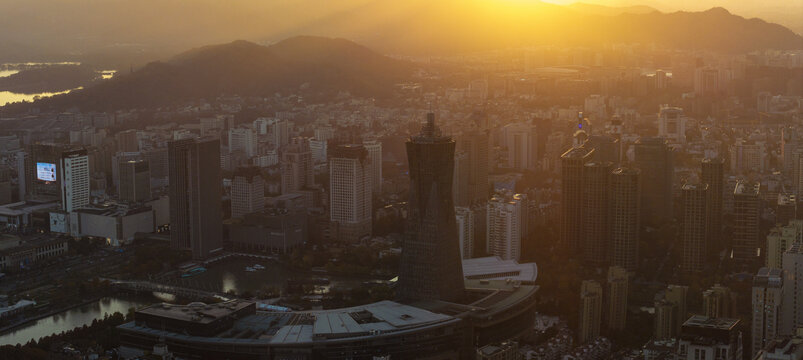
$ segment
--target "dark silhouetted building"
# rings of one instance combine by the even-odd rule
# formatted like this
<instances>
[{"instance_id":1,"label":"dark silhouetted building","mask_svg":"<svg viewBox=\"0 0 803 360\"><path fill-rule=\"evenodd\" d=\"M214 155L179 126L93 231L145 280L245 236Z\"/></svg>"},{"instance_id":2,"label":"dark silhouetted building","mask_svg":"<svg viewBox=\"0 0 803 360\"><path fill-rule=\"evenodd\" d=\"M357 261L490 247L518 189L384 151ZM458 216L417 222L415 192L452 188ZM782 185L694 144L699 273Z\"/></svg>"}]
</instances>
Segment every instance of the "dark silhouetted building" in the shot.
<instances>
[{"instance_id":1,"label":"dark silhouetted building","mask_svg":"<svg viewBox=\"0 0 803 360\"><path fill-rule=\"evenodd\" d=\"M635 145L635 166L641 169L642 179L642 215L641 219L644 224L652 226L659 226L672 219L673 214L672 197L672 190L674 170L673 159L673 153L671 149L663 138L654 137L639 139Z\"/></svg>"},{"instance_id":2,"label":"dark silhouetted building","mask_svg":"<svg viewBox=\"0 0 803 360\"><path fill-rule=\"evenodd\" d=\"M221 248L222 244L221 183L220 156L220 139L182 139L168 142L169 173L170 229L171 242L175 248L191 250L194 259L205 259L210 253Z\"/></svg>"},{"instance_id":3,"label":"dark silhouetted building","mask_svg":"<svg viewBox=\"0 0 803 360\"><path fill-rule=\"evenodd\" d=\"M562 190L561 194L562 198L561 205L561 243L571 252L577 254L581 254L581 247L583 243L581 218L583 203L583 178L585 164L589 162L593 157L594 153L594 149L576 148L572 148L565 152L561 157Z\"/></svg>"},{"instance_id":4,"label":"dark silhouetted building","mask_svg":"<svg viewBox=\"0 0 803 360\"><path fill-rule=\"evenodd\" d=\"M683 214L682 217L682 246L681 269L686 272L701 272L705 263L706 250L707 222L707 218L708 184L701 184L685 184L682 188Z\"/></svg>"},{"instance_id":5,"label":"dark silhouetted building","mask_svg":"<svg viewBox=\"0 0 803 360\"><path fill-rule=\"evenodd\" d=\"M748 266L756 265L760 255L759 249L760 247L759 229L760 221L760 199L759 194L760 188L760 184L751 182L739 181L736 186L733 193L734 205L733 234L733 259Z\"/></svg>"},{"instance_id":6,"label":"dark silhouetted building","mask_svg":"<svg viewBox=\"0 0 803 360\"><path fill-rule=\"evenodd\" d=\"M593 161L585 164L584 168L583 189L583 204L581 217L584 260L590 265L601 266L608 262L610 238L610 213L609 209L610 187L609 180L612 166L611 162L603 162Z\"/></svg>"},{"instance_id":7,"label":"dark silhouetted building","mask_svg":"<svg viewBox=\"0 0 803 360\"><path fill-rule=\"evenodd\" d=\"M407 226L403 246L397 294L403 300L433 300L456 301L463 299L465 292L455 214L452 195L455 143L450 137L442 135L435 125L435 116L430 112L420 134L409 139L406 144L409 165L410 183Z\"/></svg>"},{"instance_id":8,"label":"dark silhouetted building","mask_svg":"<svg viewBox=\"0 0 803 360\"><path fill-rule=\"evenodd\" d=\"M149 164L146 160L130 160L119 164L119 187L118 191L120 200L131 202L142 202L150 199L151 195L150 173Z\"/></svg>"},{"instance_id":9,"label":"dark silhouetted building","mask_svg":"<svg viewBox=\"0 0 803 360\"><path fill-rule=\"evenodd\" d=\"M633 168L618 168L612 171L610 182L611 182L610 214L611 220L611 265L622 267L629 271L634 271L638 268L640 224L640 197L641 191L640 170Z\"/></svg>"},{"instance_id":10,"label":"dark silhouetted building","mask_svg":"<svg viewBox=\"0 0 803 360\"><path fill-rule=\"evenodd\" d=\"M708 227L708 232L707 239L709 248L713 245L722 246L721 238L722 228L724 181L724 160L720 158L707 158L702 160L701 166L702 170L702 183L708 184L708 209L707 213ZM708 249L711 250L721 250L719 249Z\"/></svg>"}]
</instances>

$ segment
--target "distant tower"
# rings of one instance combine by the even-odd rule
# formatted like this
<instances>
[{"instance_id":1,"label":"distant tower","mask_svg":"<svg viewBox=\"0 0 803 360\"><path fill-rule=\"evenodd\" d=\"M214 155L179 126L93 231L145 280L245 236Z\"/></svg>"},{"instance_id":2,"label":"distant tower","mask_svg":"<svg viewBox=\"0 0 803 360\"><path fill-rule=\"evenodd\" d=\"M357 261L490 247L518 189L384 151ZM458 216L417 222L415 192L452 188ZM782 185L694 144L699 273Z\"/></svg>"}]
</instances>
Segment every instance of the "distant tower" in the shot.
<instances>
[{"instance_id":1,"label":"distant tower","mask_svg":"<svg viewBox=\"0 0 803 360\"><path fill-rule=\"evenodd\" d=\"M671 149L663 138L642 138L635 143L635 166L641 170L642 178L642 204L641 208L642 214L641 221L650 226L658 226L673 218L672 191L674 173L673 154Z\"/></svg>"},{"instance_id":2,"label":"distant tower","mask_svg":"<svg viewBox=\"0 0 803 360\"><path fill-rule=\"evenodd\" d=\"M729 288L717 284L704 292L703 293L703 307L705 315L712 318L730 317L731 311L730 312L731 302L731 293Z\"/></svg>"},{"instance_id":3,"label":"distant tower","mask_svg":"<svg viewBox=\"0 0 803 360\"><path fill-rule=\"evenodd\" d=\"M527 217L527 198L526 194L515 194L509 192L500 192L491 198L487 206L487 239L488 245L487 252L504 260L519 260L521 253L521 243L526 233Z\"/></svg>"},{"instance_id":4,"label":"distant tower","mask_svg":"<svg viewBox=\"0 0 803 360\"><path fill-rule=\"evenodd\" d=\"M295 137L282 154L281 169L281 190L282 194L286 194L309 188L314 184L314 165L312 159L312 155L308 138Z\"/></svg>"},{"instance_id":5,"label":"distant tower","mask_svg":"<svg viewBox=\"0 0 803 360\"><path fill-rule=\"evenodd\" d=\"M683 209L682 224L682 246L681 269L686 272L701 272L705 263L706 249L706 239L707 231L706 222L708 191L708 184L693 184L687 183L682 188Z\"/></svg>"},{"instance_id":6,"label":"distant tower","mask_svg":"<svg viewBox=\"0 0 803 360\"><path fill-rule=\"evenodd\" d=\"M231 218L241 218L247 214L264 211L264 193L265 183L260 174L259 168L255 167L245 167L236 170L233 177L231 189Z\"/></svg>"},{"instance_id":7,"label":"distant tower","mask_svg":"<svg viewBox=\"0 0 803 360\"><path fill-rule=\"evenodd\" d=\"M450 137L441 135L440 131L435 125L435 116L430 112L420 134L412 137L406 143L409 164L410 188L407 225L403 246L397 294L403 300L433 300L458 301L463 298L465 292L455 214L452 195L455 143Z\"/></svg>"},{"instance_id":8,"label":"distant tower","mask_svg":"<svg viewBox=\"0 0 803 360\"><path fill-rule=\"evenodd\" d=\"M131 202L142 202L150 199L151 195L149 162L146 160L130 160L119 164L119 186L118 193L121 200Z\"/></svg>"},{"instance_id":9,"label":"distant tower","mask_svg":"<svg viewBox=\"0 0 803 360\"><path fill-rule=\"evenodd\" d=\"M89 160L86 149L81 149L62 153L60 168L61 173L58 178L62 179L61 184L61 196L63 211L70 212L89 204L90 196L90 179Z\"/></svg>"},{"instance_id":10,"label":"distant tower","mask_svg":"<svg viewBox=\"0 0 803 360\"><path fill-rule=\"evenodd\" d=\"M377 140L367 140L362 143L368 153L370 160L370 167L372 186L372 192L375 194L381 194L382 190L382 143Z\"/></svg>"}]
</instances>

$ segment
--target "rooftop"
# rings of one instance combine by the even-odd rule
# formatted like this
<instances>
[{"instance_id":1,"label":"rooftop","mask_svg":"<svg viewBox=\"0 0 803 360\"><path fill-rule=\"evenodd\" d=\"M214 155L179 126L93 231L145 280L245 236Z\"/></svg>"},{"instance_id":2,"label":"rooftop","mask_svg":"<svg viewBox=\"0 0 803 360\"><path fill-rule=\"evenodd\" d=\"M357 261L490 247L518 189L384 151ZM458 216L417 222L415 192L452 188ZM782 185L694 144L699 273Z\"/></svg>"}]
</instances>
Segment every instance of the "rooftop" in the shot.
<instances>
[{"instance_id":1,"label":"rooftop","mask_svg":"<svg viewBox=\"0 0 803 360\"><path fill-rule=\"evenodd\" d=\"M688 326L702 328L708 328L722 330L729 330L733 328L738 325L739 321L738 319L724 318L712 318L701 315L694 315L684 322L683 326Z\"/></svg>"}]
</instances>

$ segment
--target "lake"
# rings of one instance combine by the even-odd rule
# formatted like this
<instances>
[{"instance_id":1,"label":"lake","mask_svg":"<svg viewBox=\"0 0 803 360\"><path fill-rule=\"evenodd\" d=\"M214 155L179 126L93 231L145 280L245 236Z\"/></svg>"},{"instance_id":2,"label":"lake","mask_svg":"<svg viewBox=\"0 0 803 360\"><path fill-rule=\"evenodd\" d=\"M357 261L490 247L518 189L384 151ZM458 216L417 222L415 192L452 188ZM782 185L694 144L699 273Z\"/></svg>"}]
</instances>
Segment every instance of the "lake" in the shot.
<instances>
[{"instance_id":1,"label":"lake","mask_svg":"<svg viewBox=\"0 0 803 360\"><path fill-rule=\"evenodd\" d=\"M46 92L34 94L27 94L15 93L8 91L0 91L0 106L15 102L26 101L30 102L39 97L49 97L57 95L64 94L68 93L74 90L81 89L81 86L80 88L58 92Z\"/></svg>"}]
</instances>

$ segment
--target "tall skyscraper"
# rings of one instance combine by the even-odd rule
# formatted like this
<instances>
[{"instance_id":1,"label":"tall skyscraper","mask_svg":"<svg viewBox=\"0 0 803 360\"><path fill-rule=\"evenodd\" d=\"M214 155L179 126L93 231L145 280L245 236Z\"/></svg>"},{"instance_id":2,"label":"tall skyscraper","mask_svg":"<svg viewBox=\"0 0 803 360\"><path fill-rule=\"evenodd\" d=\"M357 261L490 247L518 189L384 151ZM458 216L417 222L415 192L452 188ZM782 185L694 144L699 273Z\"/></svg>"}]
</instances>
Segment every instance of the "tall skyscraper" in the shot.
<instances>
[{"instance_id":1,"label":"tall skyscraper","mask_svg":"<svg viewBox=\"0 0 803 360\"><path fill-rule=\"evenodd\" d=\"M459 138L458 149L466 153L469 166L468 191L468 199L469 203L484 202L489 198L489 187L488 176L490 159L489 140L489 135L487 129L487 115L481 112L474 112L469 120L469 124Z\"/></svg>"},{"instance_id":2,"label":"tall skyscraper","mask_svg":"<svg viewBox=\"0 0 803 360\"><path fill-rule=\"evenodd\" d=\"M663 138L642 138L635 143L635 165L641 170L642 178L642 204L641 209L642 213L641 222L651 226L658 226L672 219L673 212L672 199L672 189L674 170L672 150L668 146Z\"/></svg>"},{"instance_id":3,"label":"tall skyscraper","mask_svg":"<svg viewBox=\"0 0 803 360\"><path fill-rule=\"evenodd\" d=\"M628 277L627 270L621 267L613 266L608 269L607 278L608 291L607 292L607 320L608 328L612 330L621 330L625 329L627 316L628 284Z\"/></svg>"},{"instance_id":4,"label":"tall skyscraper","mask_svg":"<svg viewBox=\"0 0 803 360\"><path fill-rule=\"evenodd\" d=\"M765 346L769 342L775 340L781 333L781 323L785 315L782 312L783 290L782 271L779 269L761 268L753 279L752 296L752 355L754 355Z\"/></svg>"},{"instance_id":5,"label":"tall skyscraper","mask_svg":"<svg viewBox=\"0 0 803 360\"><path fill-rule=\"evenodd\" d=\"M281 170L281 190L282 194L287 194L311 187L314 183L314 166L310 149L308 138L295 137L282 153Z\"/></svg>"},{"instance_id":6,"label":"tall skyscraper","mask_svg":"<svg viewBox=\"0 0 803 360\"><path fill-rule=\"evenodd\" d=\"M683 209L682 222L682 246L681 269L686 272L702 272L705 264L706 250L707 220L706 222L708 191L708 184L697 184L688 183L683 185L682 190Z\"/></svg>"},{"instance_id":7,"label":"tall skyscraper","mask_svg":"<svg viewBox=\"0 0 803 360\"><path fill-rule=\"evenodd\" d=\"M803 327L803 244L799 243L793 243L789 249L783 254L783 286L784 290L782 330L782 335L793 335L797 328Z\"/></svg>"},{"instance_id":8,"label":"tall skyscraper","mask_svg":"<svg viewBox=\"0 0 803 360\"><path fill-rule=\"evenodd\" d=\"M248 158L255 156L257 152L257 136L251 128L234 128L228 130L228 144L230 154L241 150Z\"/></svg>"},{"instance_id":9,"label":"tall skyscraper","mask_svg":"<svg viewBox=\"0 0 803 360\"><path fill-rule=\"evenodd\" d=\"M731 292L729 288L716 284L713 287L703 292L703 309L706 316L714 318L729 317L731 316Z\"/></svg>"},{"instance_id":10,"label":"tall skyscraper","mask_svg":"<svg viewBox=\"0 0 803 360\"><path fill-rule=\"evenodd\" d=\"M611 224L611 260L613 265L622 267L629 271L634 271L638 268L640 229L640 199L641 191L640 170L633 168L616 168L611 175L611 196L610 200L611 206L610 210Z\"/></svg>"},{"instance_id":11,"label":"tall skyscraper","mask_svg":"<svg viewBox=\"0 0 803 360\"><path fill-rule=\"evenodd\" d=\"M264 194L265 184L258 167L245 167L236 170L232 181L231 192L231 218L239 218L252 213L264 211Z\"/></svg>"},{"instance_id":12,"label":"tall skyscraper","mask_svg":"<svg viewBox=\"0 0 803 360\"><path fill-rule=\"evenodd\" d=\"M191 250L194 259L203 259L222 247L221 183L220 156L220 140L205 138L203 139L184 139L168 142L170 221L170 233L172 245L177 248Z\"/></svg>"},{"instance_id":13,"label":"tall skyscraper","mask_svg":"<svg viewBox=\"0 0 803 360\"><path fill-rule=\"evenodd\" d=\"M710 247L714 246L721 247L724 245L721 238L722 228L723 205L724 183L724 160L721 158L704 158L701 163L702 175L702 183L708 184L708 197L707 224L708 222L707 246L715 251L720 249Z\"/></svg>"},{"instance_id":14,"label":"tall skyscraper","mask_svg":"<svg viewBox=\"0 0 803 360\"><path fill-rule=\"evenodd\" d=\"M421 134L411 137L406 144L409 165L410 183L410 195L406 230L403 246L397 294L399 298L411 300L438 299L446 301L457 301L463 298L465 292L455 214L452 199L452 191L455 143L450 137L442 135L436 126L434 114L429 113Z\"/></svg>"},{"instance_id":15,"label":"tall skyscraper","mask_svg":"<svg viewBox=\"0 0 803 360\"><path fill-rule=\"evenodd\" d=\"M581 219L582 233L582 248L585 261L589 264L601 266L609 262L610 230L610 177L612 164L608 162L601 162L593 161L585 164L583 171L583 186Z\"/></svg>"},{"instance_id":16,"label":"tall skyscraper","mask_svg":"<svg viewBox=\"0 0 803 360\"><path fill-rule=\"evenodd\" d=\"M527 196L524 194L516 194L509 191L505 192L497 192L489 201L487 207L487 252L492 255L497 256L505 260L519 260L521 253L521 243L526 233L527 225Z\"/></svg>"},{"instance_id":17,"label":"tall skyscraper","mask_svg":"<svg viewBox=\"0 0 803 360\"><path fill-rule=\"evenodd\" d=\"M584 280L581 285L580 296L581 296L580 309L578 340L578 344L584 344L597 338L600 334L602 311L602 289L598 282L591 280Z\"/></svg>"},{"instance_id":18,"label":"tall skyscraper","mask_svg":"<svg viewBox=\"0 0 803 360\"><path fill-rule=\"evenodd\" d=\"M149 164L146 160L130 160L119 164L119 179L118 193L121 200L131 202L142 202L151 199L151 178Z\"/></svg>"},{"instance_id":19,"label":"tall skyscraper","mask_svg":"<svg viewBox=\"0 0 803 360\"><path fill-rule=\"evenodd\" d=\"M581 247L583 243L581 219L583 205L583 191L584 167L593 157L595 151L582 148L572 148L565 152L561 157L561 172L562 176L561 189L561 194L562 198L561 205L561 242L571 253L582 254Z\"/></svg>"},{"instance_id":20,"label":"tall skyscraper","mask_svg":"<svg viewBox=\"0 0 803 360\"><path fill-rule=\"evenodd\" d=\"M340 145L330 150L329 171L330 199L329 203L330 213L330 221L337 226L337 240L349 243L356 243L366 237L370 237L372 229L372 218L371 163L368 152L362 145Z\"/></svg>"},{"instance_id":21,"label":"tall skyscraper","mask_svg":"<svg viewBox=\"0 0 803 360\"><path fill-rule=\"evenodd\" d=\"M363 145L368 152L370 163L371 180L372 192L375 194L381 194L382 190L382 143L377 140L367 140L362 143Z\"/></svg>"},{"instance_id":22,"label":"tall skyscraper","mask_svg":"<svg viewBox=\"0 0 803 360\"><path fill-rule=\"evenodd\" d=\"M469 259L473 257L474 241L474 213L469 207L455 207L456 221L457 226L461 257L463 259Z\"/></svg>"},{"instance_id":23,"label":"tall skyscraper","mask_svg":"<svg viewBox=\"0 0 803 360\"><path fill-rule=\"evenodd\" d=\"M783 254L790 248L793 243L799 242L803 242L803 220L792 220L785 226L777 226L773 228L767 236L767 240L765 260L765 266L770 268L783 269Z\"/></svg>"},{"instance_id":24,"label":"tall skyscraper","mask_svg":"<svg viewBox=\"0 0 803 360\"><path fill-rule=\"evenodd\" d=\"M61 179L61 199L63 211L71 212L89 204L90 196L90 181L89 160L86 149L78 149L80 150L67 151L63 153L60 162L60 173L58 177Z\"/></svg>"},{"instance_id":25,"label":"tall skyscraper","mask_svg":"<svg viewBox=\"0 0 803 360\"><path fill-rule=\"evenodd\" d=\"M760 223L760 199L759 195L760 187L759 183L754 183L739 181L736 186L733 193L734 205L733 236L733 256L736 261L749 266L756 265L760 255L759 229Z\"/></svg>"}]
</instances>

